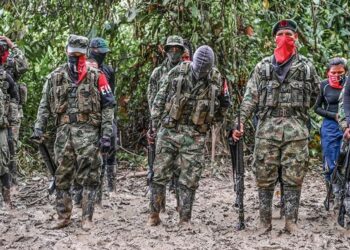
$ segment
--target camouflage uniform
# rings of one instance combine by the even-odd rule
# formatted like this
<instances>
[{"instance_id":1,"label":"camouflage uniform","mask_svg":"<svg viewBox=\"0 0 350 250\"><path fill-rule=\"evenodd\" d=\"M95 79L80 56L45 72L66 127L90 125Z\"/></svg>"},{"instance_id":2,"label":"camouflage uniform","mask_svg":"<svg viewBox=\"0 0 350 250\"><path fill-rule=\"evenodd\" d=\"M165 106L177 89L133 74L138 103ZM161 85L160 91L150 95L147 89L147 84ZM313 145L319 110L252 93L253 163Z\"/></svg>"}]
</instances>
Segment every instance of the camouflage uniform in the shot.
<instances>
[{"instance_id":1,"label":"camouflage uniform","mask_svg":"<svg viewBox=\"0 0 350 250\"><path fill-rule=\"evenodd\" d=\"M155 68L152 73L150 78L147 91L147 95L150 113L151 111L153 102L155 97L159 90L162 81L169 72L172 69L181 62L180 58L178 61L172 62L171 58L168 58L163 61L161 65ZM174 35L168 37L165 45L165 51L167 52L171 47L176 46L180 47L184 50L184 43L182 37ZM177 184L178 175L178 171L176 171L173 177L170 185L170 189L175 189ZM165 199L162 205L162 210L165 211ZM177 200L178 202L178 196L176 193Z\"/></svg>"},{"instance_id":2,"label":"camouflage uniform","mask_svg":"<svg viewBox=\"0 0 350 250\"><path fill-rule=\"evenodd\" d=\"M210 67L211 70L208 76L195 81L191 68L191 63L187 62L183 62L171 70L162 83L153 103L152 114L153 127L157 127L161 126L157 134L156 155L154 165L154 176L151 185L151 195L150 206L151 210L150 221L150 225L156 225L160 222L159 217L159 213L162 203L165 198L165 186L169 181L175 170L180 169L178 181L179 205L178 209L180 216L180 222L189 222L191 218L192 208L195 192L198 187L198 185L204 165L204 145L205 137L212 123L221 120L226 111L227 107L223 103L221 98L222 82L221 76L217 69ZM155 221L153 219L157 217Z\"/></svg>"},{"instance_id":3,"label":"camouflage uniform","mask_svg":"<svg viewBox=\"0 0 350 250\"><path fill-rule=\"evenodd\" d=\"M5 204L9 207L11 207L10 190L10 185L11 179L8 167L10 160L10 151L8 141L8 130L16 120L18 116L18 89L16 84L10 75L6 72L2 66L0 68L0 146L1 150L0 155L0 172L1 190Z\"/></svg>"},{"instance_id":4,"label":"camouflage uniform","mask_svg":"<svg viewBox=\"0 0 350 250\"><path fill-rule=\"evenodd\" d=\"M72 207L72 203L69 190L73 180L76 179L77 183L83 186L83 195L82 206L83 214L82 219L83 225L91 223L94 207L96 189L100 181L101 156L98 148L100 136L110 138L112 131L113 109L115 102L107 82L104 86L100 84L100 71L94 68L87 67L84 77L77 81L72 72L71 67L76 65L70 62L58 68L48 76L43 88L42 97L38 110L37 119L35 125L35 130L44 131L46 127L49 117L53 117L56 123L56 137L54 147L55 160L58 168L55 174L57 191L56 200L56 207L59 219L57 224L52 228L58 228L66 226L70 223L70 219ZM88 45L88 39L80 36L71 35L68 40L68 53L74 52L85 53ZM78 60L85 57L80 56ZM73 60L75 56L71 56Z\"/></svg>"},{"instance_id":5,"label":"camouflage uniform","mask_svg":"<svg viewBox=\"0 0 350 250\"><path fill-rule=\"evenodd\" d=\"M156 95L160 88L161 81L168 72L177 65L179 64L180 60L177 60L179 61L173 63L169 58L168 58L163 61L161 65L155 68L152 73L150 78L147 90L147 96L149 107L150 113L151 111L153 102ZM173 46L177 46L182 48L184 49L183 41L182 37L174 35L175 36L169 36L166 43L165 48L166 51Z\"/></svg>"},{"instance_id":6,"label":"camouflage uniform","mask_svg":"<svg viewBox=\"0 0 350 250\"><path fill-rule=\"evenodd\" d=\"M20 78L28 69L28 65L27 60L22 51L16 46L10 49L10 53L5 62L4 67L7 73L10 74L13 79L17 84L18 91L19 95L18 112L18 118L12 123L13 138L15 142L16 147L15 151L16 153L17 149L19 138L19 134L21 122L23 115L22 105L26 104L27 96L27 87L23 84L18 82ZM10 172L12 176L13 182L16 182L17 170L17 158L15 155L14 159L11 159L11 164L9 164ZM0 43L6 44L6 42L0 39Z\"/></svg>"},{"instance_id":7,"label":"camouflage uniform","mask_svg":"<svg viewBox=\"0 0 350 250\"><path fill-rule=\"evenodd\" d=\"M257 185L259 190L260 206L260 218L263 223L271 224L271 206L273 191L279 175L279 169L281 168L281 176L285 192L285 211L286 219L297 220L297 215L300 195L303 179L307 171L307 166L309 154L308 149L308 143L309 133L307 125L308 119L308 109L315 103L319 90L319 79L313 65L306 58L298 54L293 56L290 68L286 77L283 82L279 82L273 68L272 62L273 56L264 59L258 63L247 84L246 90L243 101L241 105L241 120L244 124L258 106L257 112L259 119L255 135L256 139L254 153L254 160L253 165L256 177Z\"/></svg>"}]
</instances>

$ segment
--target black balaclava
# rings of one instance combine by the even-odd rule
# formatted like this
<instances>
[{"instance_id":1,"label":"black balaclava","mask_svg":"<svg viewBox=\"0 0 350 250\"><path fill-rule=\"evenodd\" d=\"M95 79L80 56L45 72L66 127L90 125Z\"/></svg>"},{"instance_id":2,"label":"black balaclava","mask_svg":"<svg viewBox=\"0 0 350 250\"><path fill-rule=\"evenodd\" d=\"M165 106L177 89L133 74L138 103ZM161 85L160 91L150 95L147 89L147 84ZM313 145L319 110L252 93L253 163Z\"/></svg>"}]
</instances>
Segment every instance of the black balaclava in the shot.
<instances>
[{"instance_id":1,"label":"black balaclava","mask_svg":"<svg viewBox=\"0 0 350 250\"><path fill-rule=\"evenodd\" d=\"M101 53L93 51L90 51L90 53L89 58L90 58L94 59L97 63L99 67L102 65L107 53Z\"/></svg>"},{"instance_id":2,"label":"black balaclava","mask_svg":"<svg viewBox=\"0 0 350 250\"><path fill-rule=\"evenodd\" d=\"M207 76L211 70L214 65L214 53L210 46L204 45L198 48L195 52L193 57L193 61L191 64L192 73L197 80L201 79Z\"/></svg>"}]
</instances>

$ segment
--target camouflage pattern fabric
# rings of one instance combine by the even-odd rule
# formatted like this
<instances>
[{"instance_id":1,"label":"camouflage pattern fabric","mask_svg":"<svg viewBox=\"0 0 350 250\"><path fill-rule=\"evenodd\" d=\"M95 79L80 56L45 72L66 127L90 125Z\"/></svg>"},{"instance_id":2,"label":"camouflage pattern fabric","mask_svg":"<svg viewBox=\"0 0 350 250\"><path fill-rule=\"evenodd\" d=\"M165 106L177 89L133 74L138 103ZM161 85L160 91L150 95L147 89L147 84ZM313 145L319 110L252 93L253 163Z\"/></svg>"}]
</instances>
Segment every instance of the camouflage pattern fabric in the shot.
<instances>
[{"instance_id":1,"label":"camouflage pattern fabric","mask_svg":"<svg viewBox=\"0 0 350 250\"><path fill-rule=\"evenodd\" d=\"M154 163L154 172L153 183L164 186L169 182L175 170L180 169L180 175L179 173L178 183L192 189L197 189L198 185L204 165L204 149L205 135L199 133L192 126L183 126L179 125L178 129L161 128L157 134L158 139L156 146L156 157Z\"/></svg>"},{"instance_id":2,"label":"camouflage pattern fabric","mask_svg":"<svg viewBox=\"0 0 350 250\"><path fill-rule=\"evenodd\" d=\"M248 82L243 101L241 105L241 121L244 123L253 113L258 106L258 115L259 119L256 131L256 142L254 154L254 166L256 173L257 183L259 188L273 188L277 180L278 174L277 166L282 166L282 176L284 184L293 188L300 188L306 172L306 168L308 157L308 149L307 141L309 137L309 132L307 127L308 113L308 109L314 105L319 92L319 84L320 80L312 63L300 55L296 55L293 60L287 76L283 83L279 83L273 71L267 71L266 64L272 70L271 60L267 58L258 63ZM266 77L269 74L271 78Z\"/></svg>"},{"instance_id":3,"label":"camouflage pattern fabric","mask_svg":"<svg viewBox=\"0 0 350 250\"><path fill-rule=\"evenodd\" d=\"M343 104L343 100L345 85L344 86L339 96L338 117L338 122L343 131L347 128L347 124L345 116L344 106Z\"/></svg>"},{"instance_id":4,"label":"camouflage pattern fabric","mask_svg":"<svg viewBox=\"0 0 350 250\"><path fill-rule=\"evenodd\" d=\"M147 96L149 108L150 112L151 111L152 105L155 97L160 87L161 81L162 78L175 66L177 66L171 64L168 59L165 59L160 66L156 67L153 71L150 78L147 90Z\"/></svg>"},{"instance_id":5,"label":"camouflage pattern fabric","mask_svg":"<svg viewBox=\"0 0 350 250\"><path fill-rule=\"evenodd\" d=\"M99 103L94 103L95 110L91 110L91 105L82 105L82 101L83 95L69 96L64 96L62 92L53 93L55 88L60 91L67 86L56 86L57 81L67 84L71 84L66 64L49 75L43 89L43 95L39 106L35 128L45 131L48 122L53 118L56 122L56 137L54 145L54 150L55 160L58 168L56 172L56 184L58 189L65 190L69 189L73 180L76 179L78 184L88 186L97 186L99 183L100 171L102 163L102 159L99 153L98 142L102 134L110 137L112 132L113 110L113 106L103 106ZM94 74L99 71L89 68L86 78L80 83L81 89L85 85L97 89L89 90L94 93L98 93L97 86L98 77L89 76L89 74ZM69 121L65 120L60 122L59 117L64 114L68 114L79 119L85 116L78 113L89 115L89 119L70 121L70 116L68 115ZM89 100L93 102L101 101L100 97L95 96L96 100ZM55 113L61 111L64 106L64 113ZM88 109L91 113L89 114L83 109ZM92 84L87 81L97 81ZM57 95L60 99L55 99ZM76 162L78 166L76 170Z\"/></svg>"},{"instance_id":6,"label":"camouflage pattern fabric","mask_svg":"<svg viewBox=\"0 0 350 250\"><path fill-rule=\"evenodd\" d=\"M99 131L90 125L85 124L83 125L66 125L60 126L57 130L57 134L54 147L55 157L55 161L57 162L58 168L56 172L56 184L58 189L69 189L74 178L81 186L97 186L99 183L100 169L102 164L102 160L99 154L98 146L99 135ZM76 167L75 162L77 162L77 170Z\"/></svg>"},{"instance_id":7,"label":"camouflage pattern fabric","mask_svg":"<svg viewBox=\"0 0 350 250\"><path fill-rule=\"evenodd\" d=\"M24 54L18 47L15 47L10 50L10 54L6 61L5 68L8 73L10 73L14 80L17 82L23 73L25 73L28 69L28 63L26 58Z\"/></svg>"},{"instance_id":8,"label":"camouflage pattern fabric","mask_svg":"<svg viewBox=\"0 0 350 250\"><path fill-rule=\"evenodd\" d=\"M207 78L196 82L193 79L191 70L182 70L188 63L184 62L171 70L166 76L163 81L153 103L151 115L153 123L153 127L158 127L160 123L162 126L157 134L156 155L154 165L154 175L153 182L159 185L166 185L178 167L180 170L178 184L194 190L198 187L198 183L203 169L204 155L204 141L207 130L200 130L204 127L209 128L211 123L217 122L225 113L228 107L224 107L220 98L223 86L220 73L214 67ZM172 113L170 108L169 101L176 99L177 93L183 101L184 96L188 97L187 102L182 102L178 109ZM195 114L202 118L209 117L207 108L212 105L214 116L212 120L202 119L200 125L195 125L191 117ZM198 105L206 102L206 108L202 109L203 113L197 115ZM173 114L178 112L179 116L177 120L171 118ZM178 83L178 79L182 79L181 88L179 92ZM216 91L211 92L207 90L211 87L215 87ZM212 100L212 104L207 100L209 95ZM192 95L188 93L195 91Z\"/></svg>"},{"instance_id":9,"label":"camouflage pattern fabric","mask_svg":"<svg viewBox=\"0 0 350 250\"><path fill-rule=\"evenodd\" d=\"M0 176L3 176L4 174L9 173L8 167L10 154L9 151L7 139L7 129L1 128L0 131Z\"/></svg>"},{"instance_id":10,"label":"camouflage pattern fabric","mask_svg":"<svg viewBox=\"0 0 350 250\"><path fill-rule=\"evenodd\" d=\"M286 142L257 138L255 144L253 169L255 173L258 188L270 190L274 189L278 175L279 166L282 168L282 176L283 184L285 189L300 189L308 167L309 152L308 147L308 139Z\"/></svg>"}]
</instances>

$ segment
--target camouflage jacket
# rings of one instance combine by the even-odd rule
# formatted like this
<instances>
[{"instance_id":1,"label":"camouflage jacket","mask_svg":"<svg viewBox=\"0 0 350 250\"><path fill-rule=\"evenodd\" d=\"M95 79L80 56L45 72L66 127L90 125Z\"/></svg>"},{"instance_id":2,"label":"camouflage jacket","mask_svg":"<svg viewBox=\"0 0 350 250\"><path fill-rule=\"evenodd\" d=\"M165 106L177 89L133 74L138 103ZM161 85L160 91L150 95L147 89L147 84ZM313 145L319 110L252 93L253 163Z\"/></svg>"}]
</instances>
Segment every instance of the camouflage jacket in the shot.
<instances>
[{"instance_id":1,"label":"camouflage jacket","mask_svg":"<svg viewBox=\"0 0 350 250\"><path fill-rule=\"evenodd\" d=\"M100 70L88 67L86 77L77 85L74 84L69 76L67 63L65 64L48 75L42 91L42 97L39 105L36 122L34 127L43 131L47 130L46 129L49 118L53 118L57 127L66 124L73 124L86 123L101 129L102 135L110 137L112 133L112 123L114 116L113 110L115 103L113 94L110 90L108 83L102 87L99 84Z\"/></svg>"},{"instance_id":2,"label":"camouflage jacket","mask_svg":"<svg viewBox=\"0 0 350 250\"><path fill-rule=\"evenodd\" d=\"M23 52L17 47L15 47L10 50L10 54L7 59L5 64L5 68L8 73L11 74L12 78L17 82L23 73L25 73L28 69L28 63L26 58Z\"/></svg>"},{"instance_id":3,"label":"camouflage jacket","mask_svg":"<svg viewBox=\"0 0 350 250\"><path fill-rule=\"evenodd\" d=\"M312 63L304 57L300 55L296 55L292 60L290 68L284 81L280 84L275 74L271 62L273 57L267 57L257 64L247 84L245 94L241 106L241 122L245 123L248 118L250 118L253 112L257 112L259 119L256 131L256 137L261 138L280 141L289 141L305 139L309 137L309 133L307 125L308 119L308 109L313 106L318 96L320 80Z\"/></svg>"},{"instance_id":4,"label":"camouflage jacket","mask_svg":"<svg viewBox=\"0 0 350 250\"><path fill-rule=\"evenodd\" d=\"M160 87L160 83L164 76L175 66L170 63L168 59L165 59L160 66L156 67L153 71L150 78L147 90L147 94L149 109L150 112L151 110L153 101Z\"/></svg>"},{"instance_id":5,"label":"camouflage jacket","mask_svg":"<svg viewBox=\"0 0 350 250\"><path fill-rule=\"evenodd\" d=\"M192 75L189 62L184 62L171 70L165 77L162 82L159 90L154 100L152 107L151 116L154 127L159 127L160 124L165 127L174 127L179 124L195 126L199 132L206 132L210 127L211 123L222 120L225 115L230 104L230 97L227 88L225 90L221 75L217 69L213 68L206 79L196 81Z\"/></svg>"}]
</instances>

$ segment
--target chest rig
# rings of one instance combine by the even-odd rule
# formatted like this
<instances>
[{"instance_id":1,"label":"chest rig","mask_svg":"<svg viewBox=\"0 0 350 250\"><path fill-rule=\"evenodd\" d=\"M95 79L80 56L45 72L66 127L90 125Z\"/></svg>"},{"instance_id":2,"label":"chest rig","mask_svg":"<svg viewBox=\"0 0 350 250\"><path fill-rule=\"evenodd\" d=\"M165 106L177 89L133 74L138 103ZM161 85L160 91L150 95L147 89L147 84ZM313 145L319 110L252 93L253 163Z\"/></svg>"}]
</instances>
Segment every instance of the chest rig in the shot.
<instances>
[{"instance_id":1,"label":"chest rig","mask_svg":"<svg viewBox=\"0 0 350 250\"><path fill-rule=\"evenodd\" d=\"M311 78L310 67L307 62L307 59L297 54L297 63L293 63L285 79L282 83L279 82L273 71L272 61L272 57L265 58L262 63L260 72L261 80L258 86L259 99L258 106L258 114L260 119L264 119L266 116L283 117L288 117L300 115L304 116L307 115L307 111L310 107L311 97Z\"/></svg>"},{"instance_id":2,"label":"chest rig","mask_svg":"<svg viewBox=\"0 0 350 250\"><path fill-rule=\"evenodd\" d=\"M72 123L87 123L99 127L101 123L101 99L98 87L98 80L99 74L98 70L88 67L86 77L78 84L74 83L70 78L66 69L62 67L58 71L54 72L51 78L52 86L50 93L50 99L51 97L50 106L51 112L56 115L56 125L60 125Z\"/></svg>"},{"instance_id":3,"label":"chest rig","mask_svg":"<svg viewBox=\"0 0 350 250\"><path fill-rule=\"evenodd\" d=\"M190 62L184 62L180 64L180 74L171 82L171 89L167 99L165 111L166 115L165 119L163 121L163 126L170 128L175 127L179 124L184 125L191 125L195 126L196 130L202 133L208 132L215 116L215 112L219 107L219 103L218 98L219 94L220 73L216 70L212 70L209 74L208 78L199 81L194 84L191 74L189 74L190 66Z\"/></svg>"}]
</instances>

